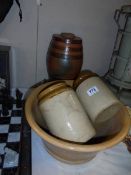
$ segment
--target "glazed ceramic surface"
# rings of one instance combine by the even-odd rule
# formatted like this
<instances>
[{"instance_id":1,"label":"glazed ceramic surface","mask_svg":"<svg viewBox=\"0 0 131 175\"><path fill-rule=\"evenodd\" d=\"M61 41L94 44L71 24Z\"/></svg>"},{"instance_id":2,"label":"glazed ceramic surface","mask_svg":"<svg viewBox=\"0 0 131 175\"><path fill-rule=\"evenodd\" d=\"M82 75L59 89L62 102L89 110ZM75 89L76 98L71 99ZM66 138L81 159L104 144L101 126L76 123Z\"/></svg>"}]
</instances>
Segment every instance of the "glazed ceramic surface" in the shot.
<instances>
[{"instance_id":1,"label":"glazed ceramic surface","mask_svg":"<svg viewBox=\"0 0 131 175\"><path fill-rule=\"evenodd\" d=\"M80 101L83 105L86 111L93 123L96 123L103 122L114 116L115 116L116 113L121 109L122 105L120 102L110 90L100 78L96 76L92 77L91 77L85 80L77 87L76 92L78 96Z\"/></svg>"},{"instance_id":2,"label":"glazed ceramic surface","mask_svg":"<svg viewBox=\"0 0 131 175\"><path fill-rule=\"evenodd\" d=\"M34 131L42 138L46 148L48 152L56 158L62 161L75 164L78 163L82 163L92 159L98 151L103 151L101 150L107 149L117 144L122 141L127 134L129 130L130 126L130 120L128 112L125 107L120 110L116 115L118 116L122 126L121 127L119 131L115 134L109 137L105 137L102 142L97 143L95 142L91 144L85 143L87 144L80 144L70 143L66 141L64 141L53 136L45 129L39 126L38 122L39 118L38 116L37 118L38 112L36 114L34 110L33 110L36 99L41 90L46 86L50 84L48 83L45 84L40 86L32 91L28 97L27 96L25 107L25 115L29 124ZM35 105L37 109L38 107L39 106ZM117 127L117 124L114 126Z\"/></svg>"},{"instance_id":3,"label":"glazed ceramic surface","mask_svg":"<svg viewBox=\"0 0 131 175\"><path fill-rule=\"evenodd\" d=\"M76 78L80 71L82 66L83 60L83 49L82 40L81 38L74 35L75 34L67 33L63 33L59 34L54 34L51 41L48 49L46 61L47 67L47 71L49 75L50 79L72 79Z\"/></svg>"},{"instance_id":4,"label":"glazed ceramic surface","mask_svg":"<svg viewBox=\"0 0 131 175\"><path fill-rule=\"evenodd\" d=\"M63 139L76 142L85 142L92 138L95 134L95 130L92 125L88 117L80 103L73 89L64 87L66 88L64 89L59 89L59 91L61 90L62 92L55 91L55 95L51 97L44 100L44 97L40 102L39 107L45 121L51 133L56 136ZM56 85L60 85L60 83L57 84L53 86L51 86L46 90L45 95L49 88L52 89L47 92L50 94L54 86L57 87ZM43 90L40 95L41 97L41 94L45 92Z\"/></svg>"}]
</instances>

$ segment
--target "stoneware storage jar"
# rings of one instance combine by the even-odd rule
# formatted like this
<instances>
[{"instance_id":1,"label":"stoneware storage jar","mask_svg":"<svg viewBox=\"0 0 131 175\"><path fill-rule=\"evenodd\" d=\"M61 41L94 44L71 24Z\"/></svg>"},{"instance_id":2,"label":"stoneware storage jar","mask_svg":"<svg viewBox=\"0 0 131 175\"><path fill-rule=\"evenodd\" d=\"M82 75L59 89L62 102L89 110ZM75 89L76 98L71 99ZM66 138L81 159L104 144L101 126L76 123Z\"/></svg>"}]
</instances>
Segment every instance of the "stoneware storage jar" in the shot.
<instances>
[{"instance_id":1,"label":"stoneware storage jar","mask_svg":"<svg viewBox=\"0 0 131 175\"><path fill-rule=\"evenodd\" d=\"M83 105L86 111L93 123L96 123L103 122L114 116L117 112L121 109L122 105L120 102L110 90L106 85L100 78L98 75L90 71L82 71L78 77L74 82L74 87L78 96L79 99Z\"/></svg>"},{"instance_id":2,"label":"stoneware storage jar","mask_svg":"<svg viewBox=\"0 0 131 175\"><path fill-rule=\"evenodd\" d=\"M91 124L89 119L79 101L74 90L63 82L58 81L50 85L40 92L40 93L38 97L39 101L39 106L40 110L51 133L56 136L63 139L76 142L85 142L87 141L95 135L95 131Z\"/></svg>"},{"instance_id":3,"label":"stoneware storage jar","mask_svg":"<svg viewBox=\"0 0 131 175\"><path fill-rule=\"evenodd\" d=\"M51 41L48 49L46 62L47 66L47 70L50 79L61 79L65 80L68 79L73 79L77 77L80 72L83 61L83 52L82 39L79 37L78 37L71 33L63 33L59 34L54 34Z\"/></svg>"}]
</instances>

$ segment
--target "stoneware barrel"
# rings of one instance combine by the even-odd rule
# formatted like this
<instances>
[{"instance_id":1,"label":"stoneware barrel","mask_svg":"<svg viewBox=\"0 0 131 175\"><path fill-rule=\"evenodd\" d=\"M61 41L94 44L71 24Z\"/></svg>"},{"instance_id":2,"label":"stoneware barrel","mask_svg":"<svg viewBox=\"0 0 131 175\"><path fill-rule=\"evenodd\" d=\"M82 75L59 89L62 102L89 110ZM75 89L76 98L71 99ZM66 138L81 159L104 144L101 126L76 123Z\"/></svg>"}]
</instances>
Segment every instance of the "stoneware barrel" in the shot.
<instances>
[{"instance_id":1,"label":"stoneware barrel","mask_svg":"<svg viewBox=\"0 0 131 175\"><path fill-rule=\"evenodd\" d=\"M59 34L54 34L51 41L48 49L46 61L47 67L47 71L50 79L72 79L76 78L80 71L82 66L83 60L83 52L82 39L79 37L78 37L71 33L63 33Z\"/></svg>"}]
</instances>

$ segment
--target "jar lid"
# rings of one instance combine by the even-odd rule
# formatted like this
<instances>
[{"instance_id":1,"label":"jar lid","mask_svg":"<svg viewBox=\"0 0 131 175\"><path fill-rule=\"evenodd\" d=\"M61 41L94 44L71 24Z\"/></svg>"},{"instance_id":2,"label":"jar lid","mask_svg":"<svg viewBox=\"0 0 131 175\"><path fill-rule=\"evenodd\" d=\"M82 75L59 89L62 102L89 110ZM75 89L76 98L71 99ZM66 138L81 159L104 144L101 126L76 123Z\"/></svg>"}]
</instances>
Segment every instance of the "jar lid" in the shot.
<instances>
[{"instance_id":1,"label":"jar lid","mask_svg":"<svg viewBox=\"0 0 131 175\"><path fill-rule=\"evenodd\" d=\"M75 34L69 33L62 33L60 34L53 34L53 35L52 39L56 41L60 41L68 44L69 43L73 43L71 44L75 43L73 44L77 43L75 44L81 44L82 43L82 39L80 37L73 35Z\"/></svg>"},{"instance_id":2,"label":"jar lid","mask_svg":"<svg viewBox=\"0 0 131 175\"><path fill-rule=\"evenodd\" d=\"M59 94L68 89L71 89L71 87L67 85L64 81L56 81L52 83L48 86L47 86L41 91L40 92L38 96L38 100L39 102L40 103L54 96Z\"/></svg>"},{"instance_id":3,"label":"jar lid","mask_svg":"<svg viewBox=\"0 0 131 175\"><path fill-rule=\"evenodd\" d=\"M77 79L74 80L73 87L75 90L83 81L92 77L94 77L99 76L97 74L89 70L85 70L81 71L77 78Z\"/></svg>"}]
</instances>

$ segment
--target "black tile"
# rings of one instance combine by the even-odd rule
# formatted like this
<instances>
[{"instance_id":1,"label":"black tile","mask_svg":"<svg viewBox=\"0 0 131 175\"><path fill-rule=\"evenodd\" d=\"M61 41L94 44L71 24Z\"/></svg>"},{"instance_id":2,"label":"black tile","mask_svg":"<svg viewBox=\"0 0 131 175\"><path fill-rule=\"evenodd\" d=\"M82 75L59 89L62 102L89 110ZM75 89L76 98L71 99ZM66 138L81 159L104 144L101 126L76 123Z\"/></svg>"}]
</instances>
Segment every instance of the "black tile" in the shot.
<instances>
[{"instance_id":1,"label":"black tile","mask_svg":"<svg viewBox=\"0 0 131 175\"><path fill-rule=\"evenodd\" d=\"M2 115L4 116L8 116L9 115L9 111L7 107L6 106L2 106Z\"/></svg>"},{"instance_id":2,"label":"black tile","mask_svg":"<svg viewBox=\"0 0 131 175\"><path fill-rule=\"evenodd\" d=\"M2 174L0 175L18 175L18 168L7 168L9 169L4 169L2 170Z\"/></svg>"},{"instance_id":3,"label":"black tile","mask_svg":"<svg viewBox=\"0 0 131 175\"><path fill-rule=\"evenodd\" d=\"M0 124L9 124L10 123L10 119L12 118L9 117L0 117Z\"/></svg>"},{"instance_id":4,"label":"black tile","mask_svg":"<svg viewBox=\"0 0 131 175\"><path fill-rule=\"evenodd\" d=\"M14 116L22 116L22 110L13 110L11 115Z\"/></svg>"},{"instance_id":5,"label":"black tile","mask_svg":"<svg viewBox=\"0 0 131 175\"><path fill-rule=\"evenodd\" d=\"M0 170L3 166L4 159L4 155L0 155L0 156L2 160L2 162L0 162Z\"/></svg>"},{"instance_id":6,"label":"black tile","mask_svg":"<svg viewBox=\"0 0 131 175\"><path fill-rule=\"evenodd\" d=\"M6 143L8 137L8 133L2 133L4 134L0 134L0 143Z\"/></svg>"},{"instance_id":7,"label":"black tile","mask_svg":"<svg viewBox=\"0 0 131 175\"><path fill-rule=\"evenodd\" d=\"M9 133L12 132L20 132L21 130L21 124L10 124L9 129Z\"/></svg>"},{"instance_id":8,"label":"black tile","mask_svg":"<svg viewBox=\"0 0 131 175\"><path fill-rule=\"evenodd\" d=\"M20 142L9 142L6 144L6 148L7 147L17 152L18 154L20 151Z\"/></svg>"}]
</instances>

